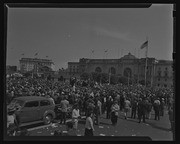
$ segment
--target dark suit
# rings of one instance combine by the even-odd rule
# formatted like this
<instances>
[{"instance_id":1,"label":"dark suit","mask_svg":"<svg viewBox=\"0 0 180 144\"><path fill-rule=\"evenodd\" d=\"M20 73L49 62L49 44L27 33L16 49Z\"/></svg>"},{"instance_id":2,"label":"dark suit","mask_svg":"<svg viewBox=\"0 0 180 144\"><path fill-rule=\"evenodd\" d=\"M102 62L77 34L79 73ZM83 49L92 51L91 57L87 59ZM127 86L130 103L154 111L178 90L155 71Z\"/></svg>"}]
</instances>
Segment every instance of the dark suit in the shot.
<instances>
[{"instance_id":1,"label":"dark suit","mask_svg":"<svg viewBox=\"0 0 180 144\"><path fill-rule=\"evenodd\" d=\"M135 120L136 116L137 106L137 102L135 101L133 101L132 104L132 109L131 118L134 118Z\"/></svg>"},{"instance_id":2,"label":"dark suit","mask_svg":"<svg viewBox=\"0 0 180 144\"><path fill-rule=\"evenodd\" d=\"M107 105L107 113L106 118L109 119L110 117L111 107L113 103L112 101L108 100L107 103L106 107Z\"/></svg>"},{"instance_id":3,"label":"dark suit","mask_svg":"<svg viewBox=\"0 0 180 144\"><path fill-rule=\"evenodd\" d=\"M138 113L139 123L140 123L142 118L143 118L143 122L145 122L145 118L146 108L146 104L144 100L142 102L141 100L138 104Z\"/></svg>"}]
</instances>

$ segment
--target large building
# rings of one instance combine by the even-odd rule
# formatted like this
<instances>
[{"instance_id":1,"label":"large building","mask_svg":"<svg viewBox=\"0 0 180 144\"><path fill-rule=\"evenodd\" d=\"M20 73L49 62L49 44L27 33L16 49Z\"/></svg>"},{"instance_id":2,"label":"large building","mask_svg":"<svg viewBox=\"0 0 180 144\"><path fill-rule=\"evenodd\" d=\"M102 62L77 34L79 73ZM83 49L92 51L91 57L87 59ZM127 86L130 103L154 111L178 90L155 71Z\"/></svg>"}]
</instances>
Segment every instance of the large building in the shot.
<instances>
[{"instance_id":1,"label":"large building","mask_svg":"<svg viewBox=\"0 0 180 144\"><path fill-rule=\"evenodd\" d=\"M172 61L159 60L157 64L156 63L156 68L155 81L155 85L158 87L173 87L173 72L172 65Z\"/></svg>"},{"instance_id":2,"label":"large building","mask_svg":"<svg viewBox=\"0 0 180 144\"><path fill-rule=\"evenodd\" d=\"M12 74L16 72L17 72L17 66L11 66L7 65L6 68L6 74Z\"/></svg>"},{"instance_id":3,"label":"large building","mask_svg":"<svg viewBox=\"0 0 180 144\"><path fill-rule=\"evenodd\" d=\"M53 64L52 60L45 59L31 58L22 58L19 60L20 64L20 71L23 73L27 72L32 71L36 73L40 72L40 68L44 67L45 68L52 70Z\"/></svg>"},{"instance_id":4,"label":"large building","mask_svg":"<svg viewBox=\"0 0 180 144\"><path fill-rule=\"evenodd\" d=\"M128 54L119 59L92 59L82 58L77 62L69 62L68 65L68 69L69 75L79 76L83 73L90 73L95 72L102 73L106 73L119 76L123 76L128 77L133 80L137 82L138 80L141 81L145 80L145 74L146 58L143 58L139 59L130 53L128 53ZM147 81L152 85L162 87L160 86L167 87L171 87L172 83L172 61L158 61L154 58L149 58L148 56L147 60L146 81ZM159 75L159 68L161 68L161 72L165 74L160 76ZM166 76L166 72L168 73L168 77Z\"/></svg>"}]
</instances>

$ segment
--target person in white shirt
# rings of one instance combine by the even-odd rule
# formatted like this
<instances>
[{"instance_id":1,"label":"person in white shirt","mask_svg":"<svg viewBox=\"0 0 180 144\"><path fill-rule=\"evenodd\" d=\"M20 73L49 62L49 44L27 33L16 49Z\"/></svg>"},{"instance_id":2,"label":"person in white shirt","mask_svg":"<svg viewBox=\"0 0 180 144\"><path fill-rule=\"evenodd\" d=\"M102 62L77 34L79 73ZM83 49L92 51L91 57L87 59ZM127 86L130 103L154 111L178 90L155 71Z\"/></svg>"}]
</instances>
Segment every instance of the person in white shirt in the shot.
<instances>
[{"instance_id":1,"label":"person in white shirt","mask_svg":"<svg viewBox=\"0 0 180 144\"><path fill-rule=\"evenodd\" d=\"M72 90L74 93L76 89L75 84L74 84L72 88Z\"/></svg>"},{"instance_id":2,"label":"person in white shirt","mask_svg":"<svg viewBox=\"0 0 180 144\"><path fill-rule=\"evenodd\" d=\"M97 104L99 108L100 117L102 114L102 104L100 100L98 98Z\"/></svg>"},{"instance_id":3,"label":"person in white shirt","mask_svg":"<svg viewBox=\"0 0 180 144\"><path fill-rule=\"evenodd\" d=\"M118 103L118 102L116 99L111 107L111 119L112 125L115 125L113 126L117 125L118 116L118 112L120 109Z\"/></svg>"},{"instance_id":4,"label":"person in white shirt","mask_svg":"<svg viewBox=\"0 0 180 144\"><path fill-rule=\"evenodd\" d=\"M78 124L78 119L80 116L79 111L78 104L76 104L75 103L74 108L72 112L72 120L74 124L74 129L77 130Z\"/></svg>"},{"instance_id":5,"label":"person in white shirt","mask_svg":"<svg viewBox=\"0 0 180 144\"><path fill-rule=\"evenodd\" d=\"M55 104L54 99L48 95L46 97L51 101L54 106Z\"/></svg>"},{"instance_id":6,"label":"person in white shirt","mask_svg":"<svg viewBox=\"0 0 180 144\"><path fill-rule=\"evenodd\" d=\"M17 121L15 113L16 109L15 107L11 109L9 108L7 115L7 131L8 135L13 135L14 137L16 133L16 129L18 129Z\"/></svg>"},{"instance_id":7,"label":"person in white shirt","mask_svg":"<svg viewBox=\"0 0 180 144\"><path fill-rule=\"evenodd\" d=\"M130 110L131 106L131 104L129 100L125 98L124 105L125 103L124 113L125 119L127 119L127 115Z\"/></svg>"}]
</instances>

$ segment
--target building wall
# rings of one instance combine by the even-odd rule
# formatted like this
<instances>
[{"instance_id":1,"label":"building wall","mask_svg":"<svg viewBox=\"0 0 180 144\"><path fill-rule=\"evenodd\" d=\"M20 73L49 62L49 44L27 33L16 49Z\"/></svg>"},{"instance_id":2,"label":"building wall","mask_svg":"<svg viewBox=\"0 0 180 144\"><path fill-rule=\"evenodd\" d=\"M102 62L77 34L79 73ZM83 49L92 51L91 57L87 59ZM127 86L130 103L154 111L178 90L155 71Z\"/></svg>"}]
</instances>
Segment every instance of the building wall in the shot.
<instances>
[{"instance_id":1,"label":"building wall","mask_svg":"<svg viewBox=\"0 0 180 144\"><path fill-rule=\"evenodd\" d=\"M161 63L160 61L160 63L156 65L155 76L155 85L158 87L171 87L173 84L173 75L172 62L167 62ZM159 71L161 74L162 75L159 75ZM166 74L167 72L167 76Z\"/></svg>"},{"instance_id":2,"label":"building wall","mask_svg":"<svg viewBox=\"0 0 180 144\"><path fill-rule=\"evenodd\" d=\"M105 73L109 73L109 69L112 67L115 68L116 74L117 75L124 76L124 71L128 69L131 69L132 74L131 77L133 79L140 80L138 81L145 80L145 67L146 59L144 58L138 59L133 56L134 55L129 54L119 59L85 59L83 58L78 61L80 62L69 62L68 64L68 68L70 71L70 68L74 67L78 70L75 72L71 73L72 76L72 74L80 76L83 72L90 73L95 72L96 68L99 67L100 67L102 71L100 72ZM163 87L167 85L167 87L171 87L173 83L172 78L172 61L168 61L164 60L165 61L159 61L156 65L156 61L155 58L148 58L147 65L147 67L146 80L150 82L150 84L154 85L155 86ZM162 72L162 75L159 79L158 74L158 69L161 68ZM164 73L167 67L168 71L168 76L164 76Z\"/></svg>"},{"instance_id":3,"label":"building wall","mask_svg":"<svg viewBox=\"0 0 180 144\"><path fill-rule=\"evenodd\" d=\"M47 67L52 68L52 63L54 63L50 60L44 59L39 59L27 58L23 58L19 61L20 65L20 70L21 72L25 72L32 71L34 69L38 69L39 65L44 66L49 66Z\"/></svg>"}]
</instances>

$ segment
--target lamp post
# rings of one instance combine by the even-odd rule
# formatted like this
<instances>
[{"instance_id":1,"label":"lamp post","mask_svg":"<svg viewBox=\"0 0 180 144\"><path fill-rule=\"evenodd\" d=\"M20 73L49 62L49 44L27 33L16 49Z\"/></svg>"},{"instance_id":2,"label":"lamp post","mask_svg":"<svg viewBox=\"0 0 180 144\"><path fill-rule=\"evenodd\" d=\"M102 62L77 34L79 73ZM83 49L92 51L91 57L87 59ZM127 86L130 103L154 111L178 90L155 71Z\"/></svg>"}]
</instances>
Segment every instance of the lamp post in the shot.
<instances>
[{"instance_id":1,"label":"lamp post","mask_svg":"<svg viewBox=\"0 0 180 144\"><path fill-rule=\"evenodd\" d=\"M111 75L111 70L110 68L109 79L109 83L110 85Z\"/></svg>"}]
</instances>

